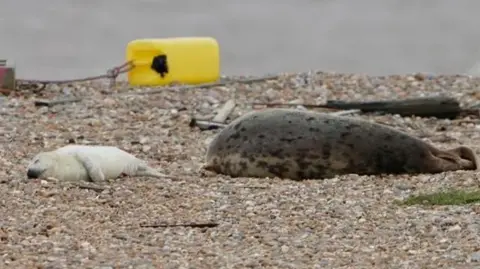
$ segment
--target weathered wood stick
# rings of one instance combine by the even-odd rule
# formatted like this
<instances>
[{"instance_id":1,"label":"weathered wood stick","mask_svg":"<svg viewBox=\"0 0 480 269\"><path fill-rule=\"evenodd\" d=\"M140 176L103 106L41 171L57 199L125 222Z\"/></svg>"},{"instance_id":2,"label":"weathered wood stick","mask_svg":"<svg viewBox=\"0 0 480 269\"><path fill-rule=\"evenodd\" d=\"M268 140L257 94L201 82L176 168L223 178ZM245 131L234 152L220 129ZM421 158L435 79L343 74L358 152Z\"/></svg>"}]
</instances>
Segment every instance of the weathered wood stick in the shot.
<instances>
[{"instance_id":1,"label":"weathered wood stick","mask_svg":"<svg viewBox=\"0 0 480 269\"><path fill-rule=\"evenodd\" d=\"M420 98L401 100L380 101L366 102L355 102L333 101L327 101L326 105L328 108L341 109L359 109L363 112L383 112L391 114L398 114L402 116L418 116L444 118L454 118L459 115L462 110L459 103L456 99L447 97L433 97L431 98Z\"/></svg>"},{"instance_id":2,"label":"weathered wood stick","mask_svg":"<svg viewBox=\"0 0 480 269\"><path fill-rule=\"evenodd\" d=\"M220 224L216 223L187 223L183 224L140 224L140 227L145 228L157 228L176 227L181 227L200 228L211 228L216 227Z\"/></svg>"},{"instance_id":3,"label":"weathered wood stick","mask_svg":"<svg viewBox=\"0 0 480 269\"><path fill-rule=\"evenodd\" d=\"M227 125L223 123L221 123L203 120L198 120L194 118L192 118L189 124L190 127L194 127L195 126L199 127L199 129L203 131L206 130L212 130L216 129L223 128Z\"/></svg>"},{"instance_id":4,"label":"weathered wood stick","mask_svg":"<svg viewBox=\"0 0 480 269\"><path fill-rule=\"evenodd\" d=\"M218 110L216 115L213 117L212 121L218 123L225 123L225 122L228 117L233 111L236 105L234 99L230 99Z\"/></svg>"},{"instance_id":5,"label":"weathered wood stick","mask_svg":"<svg viewBox=\"0 0 480 269\"><path fill-rule=\"evenodd\" d=\"M303 106L309 108L318 108L337 109L350 110L357 109L363 112L382 112L392 114L398 114L402 116L413 116L446 118L456 118L462 111L459 102L453 98L445 97L433 97L429 98L420 98L401 100L371 101L363 102L353 102L330 100L325 104L320 104L316 105L312 104L301 104ZM272 103L270 104L256 104L256 105L279 106L296 106L300 104L287 104Z\"/></svg>"},{"instance_id":6,"label":"weathered wood stick","mask_svg":"<svg viewBox=\"0 0 480 269\"><path fill-rule=\"evenodd\" d=\"M330 108L325 104L299 104L281 103L253 103L250 105L257 106L263 106L272 107L285 106L290 107L294 106L294 107L298 106L302 106L306 108Z\"/></svg>"},{"instance_id":7,"label":"weathered wood stick","mask_svg":"<svg viewBox=\"0 0 480 269\"><path fill-rule=\"evenodd\" d=\"M79 102L83 99L79 98L64 98L66 99L48 100L42 99L38 99L34 101L35 106L46 106L50 107L56 105L70 103Z\"/></svg>"},{"instance_id":8,"label":"weathered wood stick","mask_svg":"<svg viewBox=\"0 0 480 269\"><path fill-rule=\"evenodd\" d=\"M337 111L329 113L329 114L337 116L344 116L349 115L356 114L361 112L362 111L357 109L354 109L350 110L345 110Z\"/></svg>"}]
</instances>

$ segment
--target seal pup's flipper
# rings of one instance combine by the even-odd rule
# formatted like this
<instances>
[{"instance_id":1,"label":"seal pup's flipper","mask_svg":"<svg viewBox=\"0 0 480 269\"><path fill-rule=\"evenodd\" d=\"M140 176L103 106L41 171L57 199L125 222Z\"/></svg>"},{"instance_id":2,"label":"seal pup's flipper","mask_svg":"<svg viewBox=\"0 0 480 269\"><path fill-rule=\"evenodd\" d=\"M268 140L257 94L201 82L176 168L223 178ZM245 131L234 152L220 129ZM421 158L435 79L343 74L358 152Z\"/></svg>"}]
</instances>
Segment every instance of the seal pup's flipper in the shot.
<instances>
[{"instance_id":1,"label":"seal pup's flipper","mask_svg":"<svg viewBox=\"0 0 480 269\"><path fill-rule=\"evenodd\" d=\"M94 163L92 159L88 157L88 155L81 152L75 152L74 155L82 164L85 168L90 178L93 182L101 182L105 181L105 177L100 167Z\"/></svg>"},{"instance_id":2,"label":"seal pup's flipper","mask_svg":"<svg viewBox=\"0 0 480 269\"><path fill-rule=\"evenodd\" d=\"M172 177L159 172L151 167L144 163L143 163L138 166L137 170L134 175L137 176L153 177L158 178L174 178Z\"/></svg>"}]
</instances>

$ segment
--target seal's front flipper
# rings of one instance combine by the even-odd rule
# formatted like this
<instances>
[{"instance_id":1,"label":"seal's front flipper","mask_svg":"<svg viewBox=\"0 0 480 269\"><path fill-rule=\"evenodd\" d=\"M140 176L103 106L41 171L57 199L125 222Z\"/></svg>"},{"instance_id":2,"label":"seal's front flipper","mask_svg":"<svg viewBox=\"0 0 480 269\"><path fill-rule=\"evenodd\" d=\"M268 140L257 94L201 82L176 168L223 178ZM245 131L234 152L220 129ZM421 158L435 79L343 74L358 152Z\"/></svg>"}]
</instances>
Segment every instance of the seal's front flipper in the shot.
<instances>
[{"instance_id":1,"label":"seal's front flipper","mask_svg":"<svg viewBox=\"0 0 480 269\"><path fill-rule=\"evenodd\" d=\"M206 164L202 164L198 171L199 174L204 177L214 177L219 175L217 171L211 163L204 163Z\"/></svg>"},{"instance_id":2,"label":"seal's front flipper","mask_svg":"<svg viewBox=\"0 0 480 269\"><path fill-rule=\"evenodd\" d=\"M78 153L75 153L75 157L81 162L87 171L88 174L90 178L93 182L101 182L105 181L105 177L99 166L94 163L88 156L80 152L76 152Z\"/></svg>"}]
</instances>

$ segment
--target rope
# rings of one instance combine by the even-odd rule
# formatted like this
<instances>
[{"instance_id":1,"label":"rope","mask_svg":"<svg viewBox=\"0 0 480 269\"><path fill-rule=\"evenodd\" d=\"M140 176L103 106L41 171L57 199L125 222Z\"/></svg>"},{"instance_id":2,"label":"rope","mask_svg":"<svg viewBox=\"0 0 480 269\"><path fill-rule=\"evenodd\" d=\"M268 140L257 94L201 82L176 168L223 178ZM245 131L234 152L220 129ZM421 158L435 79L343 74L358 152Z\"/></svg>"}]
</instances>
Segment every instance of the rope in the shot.
<instances>
[{"instance_id":1,"label":"rope","mask_svg":"<svg viewBox=\"0 0 480 269\"><path fill-rule=\"evenodd\" d=\"M129 61L119 66L117 66L107 70L106 74L77 79L59 80L37 80L17 79L16 81L17 85L28 86L34 84L41 84L40 90L44 88L49 84L62 84L78 82L82 82L89 81L106 78L110 79L110 87L114 87L116 79L120 74L125 73L133 69L134 65L132 61Z\"/></svg>"}]
</instances>

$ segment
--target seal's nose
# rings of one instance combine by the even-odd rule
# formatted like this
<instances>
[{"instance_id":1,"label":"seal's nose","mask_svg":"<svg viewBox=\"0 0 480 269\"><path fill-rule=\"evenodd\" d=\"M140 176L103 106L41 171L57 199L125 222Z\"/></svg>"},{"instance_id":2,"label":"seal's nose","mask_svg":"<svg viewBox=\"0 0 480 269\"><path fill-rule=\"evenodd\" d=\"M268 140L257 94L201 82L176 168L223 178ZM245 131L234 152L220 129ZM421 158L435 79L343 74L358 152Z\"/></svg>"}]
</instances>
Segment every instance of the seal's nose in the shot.
<instances>
[{"instance_id":1,"label":"seal's nose","mask_svg":"<svg viewBox=\"0 0 480 269\"><path fill-rule=\"evenodd\" d=\"M39 177L41 173L37 170L33 169L29 169L27 172L27 176L29 179L33 179L31 178L35 179Z\"/></svg>"}]
</instances>

